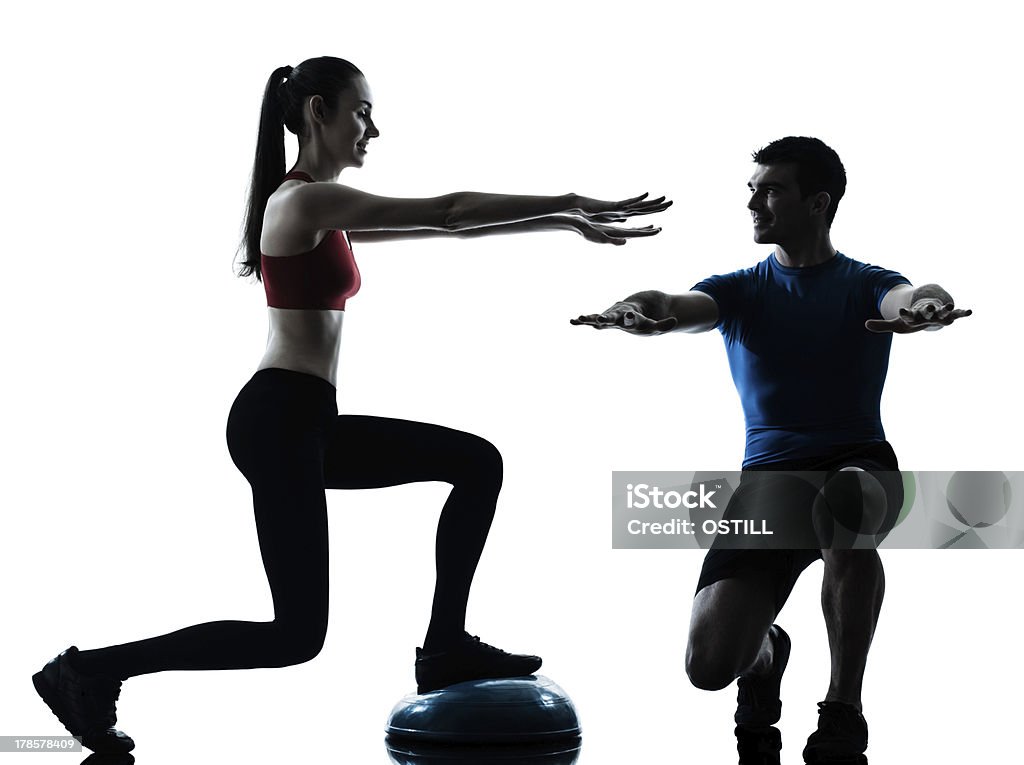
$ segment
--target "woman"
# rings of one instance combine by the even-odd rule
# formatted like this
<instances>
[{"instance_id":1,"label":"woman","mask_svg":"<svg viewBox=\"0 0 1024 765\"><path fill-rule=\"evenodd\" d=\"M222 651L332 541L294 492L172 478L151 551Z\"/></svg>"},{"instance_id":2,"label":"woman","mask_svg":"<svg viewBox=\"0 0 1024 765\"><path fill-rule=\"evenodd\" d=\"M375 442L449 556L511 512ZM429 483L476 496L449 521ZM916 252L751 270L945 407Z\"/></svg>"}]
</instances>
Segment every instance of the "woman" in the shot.
<instances>
[{"instance_id":1,"label":"woman","mask_svg":"<svg viewBox=\"0 0 1024 765\"><path fill-rule=\"evenodd\" d=\"M350 242L434 235L480 235L573 228L591 241L621 244L629 237L654 235L658 228L622 229L606 224L665 209L671 202L639 198L609 203L577 196L540 197L461 193L426 199L394 199L375 196L333 183L343 169L363 165L369 141L380 135L371 116L373 99L361 71L342 59L323 57L274 71L265 90L248 210L241 275L254 275L265 283L270 323L268 346L256 372L238 395L228 416L227 437L232 459L251 484L260 546L272 593L275 617L271 622L222 621L193 626L159 637L85 652L71 646L32 677L38 692L66 727L94 751L126 752L135 746L129 737L114 729L116 700L124 678L166 670L232 669L285 666L308 661L318 654L326 635L328 603L328 545L325 489L381 487L420 481L446 481L453 487L439 518L436 543L436 585L429 627L414 666L420 693L470 679L529 675L541 666L539 657L509 654L468 635L464 629L466 604L473 575L488 533L502 479L501 454L483 438L437 426L368 416L338 416L336 401L337 365L345 302L361 284ZM285 175L284 127L299 137L299 154L293 171Z\"/></svg>"}]
</instances>

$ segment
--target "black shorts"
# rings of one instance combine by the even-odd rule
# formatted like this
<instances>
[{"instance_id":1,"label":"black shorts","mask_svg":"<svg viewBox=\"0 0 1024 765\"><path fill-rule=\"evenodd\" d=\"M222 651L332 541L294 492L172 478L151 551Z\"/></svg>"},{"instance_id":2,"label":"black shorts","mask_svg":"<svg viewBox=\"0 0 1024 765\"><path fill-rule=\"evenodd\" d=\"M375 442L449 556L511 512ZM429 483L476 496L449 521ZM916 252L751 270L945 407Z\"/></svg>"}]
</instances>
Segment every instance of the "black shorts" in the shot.
<instances>
[{"instance_id":1,"label":"black shorts","mask_svg":"<svg viewBox=\"0 0 1024 765\"><path fill-rule=\"evenodd\" d=\"M820 549L720 549L712 547L706 554L696 588L696 592L719 580L740 577L770 577L775 584L776 602L776 613L781 610L803 570L821 557ZM887 507L892 510L879 531L881 538L893 528L903 503L903 486L895 453L887 440L847 447L831 455L795 460L788 460L747 467L741 474L741 487L745 477L750 478L750 473L761 471L820 471L835 472L844 467L859 467L877 477L886 493ZM730 516L728 506L724 516ZM737 490L732 499L741 493Z\"/></svg>"}]
</instances>

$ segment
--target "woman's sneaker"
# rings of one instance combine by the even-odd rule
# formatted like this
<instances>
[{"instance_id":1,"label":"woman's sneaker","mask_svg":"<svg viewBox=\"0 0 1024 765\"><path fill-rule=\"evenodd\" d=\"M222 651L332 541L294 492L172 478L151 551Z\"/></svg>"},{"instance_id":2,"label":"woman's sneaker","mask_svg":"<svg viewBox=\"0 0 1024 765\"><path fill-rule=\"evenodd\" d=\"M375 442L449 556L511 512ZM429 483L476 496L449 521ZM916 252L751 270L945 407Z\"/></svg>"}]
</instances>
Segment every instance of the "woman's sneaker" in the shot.
<instances>
[{"instance_id":1,"label":"woman's sneaker","mask_svg":"<svg viewBox=\"0 0 1024 765\"><path fill-rule=\"evenodd\" d=\"M860 711L852 705L840 702L818 702L818 729L811 734L803 751L803 759L810 765L858 765L868 762L864 754L868 743L868 731L866 722Z\"/></svg>"},{"instance_id":2,"label":"woman's sneaker","mask_svg":"<svg viewBox=\"0 0 1024 765\"><path fill-rule=\"evenodd\" d=\"M771 669L767 675L742 676L738 678L737 710L733 718L738 725L763 727L773 725L778 722L781 716L781 704L780 693L782 676L788 663L791 651L791 641L787 633L777 625L772 625L768 633L773 645L773 656Z\"/></svg>"},{"instance_id":3,"label":"woman's sneaker","mask_svg":"<svg viewBox=\"0 0 1024 765\"><path fill-rule=\"evenodd\" d=\"M482 642L480 638L464 633L462 641L447 650L427 654L421 647L416 649L415 671L418 688L418 693L422 694L462 682L474 680L518 677L530 675L540 668L542 661L538 656L512 654Z\"/></svg>"},{"instance_id":4,"label":"woman's sneaker","mask_svg":"<svg viewBox=\"0 0 1024 765\"><path fill-rule=\"evenodd\" d=\"M33 675L33 683L38 693L68 731L86 747L98 753L126 753L134 748L134 741L124 733L113 728L116 721L115 703L119 696L121 681L101 675L84 675L70 665L78 651L77 647L72 646L46 664L41 671Z\"/></svg>"}]
</instances>

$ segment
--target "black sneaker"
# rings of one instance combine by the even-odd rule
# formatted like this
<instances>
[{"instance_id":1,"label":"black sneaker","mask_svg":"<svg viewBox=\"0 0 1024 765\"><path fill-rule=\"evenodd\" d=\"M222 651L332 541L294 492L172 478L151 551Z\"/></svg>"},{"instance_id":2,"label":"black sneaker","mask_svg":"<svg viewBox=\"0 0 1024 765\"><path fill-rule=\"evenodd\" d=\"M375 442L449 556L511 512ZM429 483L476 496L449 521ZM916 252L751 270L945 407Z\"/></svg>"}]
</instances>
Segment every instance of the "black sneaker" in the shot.
<instances>
[{"instance_id":1,"label":"black sneaker","mask_svg":"<svg viewBox=\"0 0 1024 765\"><path fill-rule=\"evenodd\" d=\"M480 638L464 633L462 641L448 650L427 654L420 648L416 649L415 671L418 688L418 693L422 694L462 682L473 680L518 677L530 675L541 667L542 661L538 656L511 654L480 641Z\"/></svg>"},{"instance_id":2,"label":"black sneaker","mask_svg":"<svg viewBox=\"0 0 1024 765\"><path fill-rule=\"evenodd\" d=\"M811 734L803 751L804 762L810 765L826 764L863 765L868 762L864 754L868 743L868 733L866 721L861 713L852 705L840 702L818 702L818 730Z\"/></svg>"},{"instance_id":3,"label":"black sneaker","mask_svg":"<svg viewBox=\"0 0 1024 765\"><path fill-rule=\"evenodd\" d=\"M782 743L779 729L771 726L767 727L760 727L741 725L737 725L735 729L739 759L739 765L780 765Z\"/></svg>"},{"instance_id":4,"label":"black sneaker","mask_svg":"<svg viewBox=\"0 0 1024 765\"><path fill-rule=\"evenodd\" d=\"M72 646L46 664L41 671L33 675L32 680L38 693L68 731L86 747L96 752L115 754L126 753L134 748L134 741L124 733L113 728L116 721L115 703L119 696L121 681L101 675L90 676L79 673L69 662L78 652L77 647Z\"/></svg>"},{"instance_id":5,"label":"black sneaker","mask_svg":"<svg viewBox=\"0 0 1024 765\"><path fill-rule=\"evenodd\" d=\"M773 645L773 660L770 673L766 675L742 676L738 678L737 710L733 718L738 725L765 727L775 724L781 718L781 707L780 690L782 676L788 663L791 651L791 641L787 633L777 625L771 625L768 633Z\"/></svg>"}]
</instances>

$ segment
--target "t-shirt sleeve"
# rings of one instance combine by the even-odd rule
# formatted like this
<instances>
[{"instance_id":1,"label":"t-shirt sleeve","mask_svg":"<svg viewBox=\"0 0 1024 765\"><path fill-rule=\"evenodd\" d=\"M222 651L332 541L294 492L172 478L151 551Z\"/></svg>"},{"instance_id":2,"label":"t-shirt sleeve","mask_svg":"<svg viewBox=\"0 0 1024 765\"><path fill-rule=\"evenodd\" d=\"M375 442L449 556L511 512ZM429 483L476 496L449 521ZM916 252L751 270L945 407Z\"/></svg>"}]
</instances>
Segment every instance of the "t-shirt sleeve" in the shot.
<instances>
[{"instance_id":1,"label":"t-shirt sleeve","mask_svg":"<svg viewBox=\"0 0 1024 765\"><path fill-rule=\"evenodd\" d=\"M718 319L713 328L721 329L739 315L744 303L744 297L745 277L749 275L748 270L739 270L728 274L711 276L697 283L690 289L707 294L716 302L718 309Z\"/></svg>"},{"instance_id":2,"label":"t-shirt sleeve","mask_svg":"<svg viewBox=\"0 0 1024 765\"><path fill-rule=\"evenodd\" d=\"M871 305L880 313L880 305L884 297L893 287L903 284L911 284L909 280L900 273L872 265L864 265L862 274L868 293Z\"/></svg>"}]
</instances>

